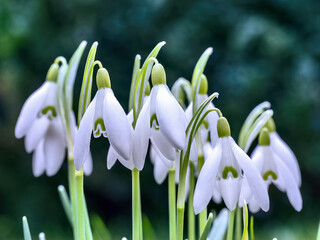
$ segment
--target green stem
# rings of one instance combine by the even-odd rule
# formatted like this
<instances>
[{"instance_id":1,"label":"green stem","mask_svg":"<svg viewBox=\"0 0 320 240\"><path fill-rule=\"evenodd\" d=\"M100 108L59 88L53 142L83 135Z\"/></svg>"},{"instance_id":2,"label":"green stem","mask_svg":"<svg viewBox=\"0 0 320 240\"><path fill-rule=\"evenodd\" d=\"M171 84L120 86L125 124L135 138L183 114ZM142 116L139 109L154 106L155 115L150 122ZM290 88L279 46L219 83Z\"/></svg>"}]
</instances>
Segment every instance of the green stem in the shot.
<instances>
[{"instance_id":1,"label":"green stem","mask_svg":"<svg viewBox=\"0 0 320 240\"><path fill-rule=\"evenodd\" d=\"M169 195L168 193L169 198L169 237L170 235L169 239L172 240L176 240L176 205L175 207L176 200L176 196L175 177L175 170L173 169L169 169L168 182ZM178 168L177 171L179 170Z\"/></svg>"},{"instance_id":2,"label":"green stem","mask_svg":"<svg viewBox=\"0 0 320 240\"><path fill-rule=\"evenodd\" d=\"M132 236L133 240L139 240L141 235L140 234L140 220L141 222L140 206L139 202L140 198L140 189L139 176L139 172L135 167L132 171L132 231L133 229Z\"/></svg>"},{"instance_id":3,"label":"green stem","mask_svg":"<svg viewBox=\"0 0 320 240\"><path fill-rule=\"evenodd\" d=\"M184 213L184 206L180 207L178 205L177 210L177 240L183 240L183 229Z\"/></svg>"},{"instance_id":4,"label":"green stem","mask_svg":"<svg viewBox=\"0 0 320 240\"><path fill-rule=\"evenodd\" d=\"M76 214L76 195L75 178L75 174L74 159L71 157L69 157L68 160L68 174L69 188L71 203L72 207L72 211L73 225L73 229L74 239L78 239L77 232L75 227L77 219Z\"/></svg>"},{"instance_id":5,"label":"green stem","mask_svg":"<svg viewBox=\"0 0 320 240\"><path fill-rule=\"evenodd\" d=\"M240 239L241 238L242 220L241 222L242 216L241 218L242 213L241 209L238 205L236 208L236 219L235 234L236 239Z\"/></svg>"},{"instance_id":6,"label":"green stem","mask_svg":"<svg viewBox=\"0 0 320 240\"><path fill-rule=\"evenodd\" d=\"M234 210L230 212L229 219L228 227L227 236L227 240L233 240L233 236L234 224L234 219L235 211L237 210Z\"/></svg>"},{"instance_id":7,"label":"green stem","mask_svg":"<svg viewBox=\"0 0 320 240\"><path fill-rule=\"evenodd\" d=\"M76 183L76 217L77 215L76 227L78 234L78 239L81 240L85 240L85 218L84 211L83 196L84 198L83 189L83 170L79 171L81 172L76 171L75 175Z\"/></svg>"},{"instance_id":8,"label":"green stem","mask_svg":"<svg viewBox=\"0 0 320 240\"><path fill-rule=\"evenodd\" d=\"M89 216L88 214L86 202L84 194L83 195L83 202L84 206L85 222L85 228L86 240L93 240L92 232L90 222Z\"/></svg>"},{"instance_id":9,"label":"green stem","mask_svg":"<svg viewBox=\"0 0 320 240\"><path fill-rule=\"evenodd\" d=\"M199 215L199 235L201 236L204 229L206 225L207 219L207 208L205 208ZM199 175L201 170L204 163L204 157L203 155L199 155L198 158L198 175Z\"/></svg>"},{"instance_id":10,"label":"green stem","mask_svg":"<svg viewBox=\"0 0 320 240\"><path fill-rule=\"evenodd\" d=\"M250 218L250 230L251 240L254 240L254 218L252 215ZM320 239L316 239L319 240L320 240Z\"/></svg>"},{"instance_id":11,"label":"green stem","mask_svg":"<svg viewBox=\"0 0 320 240\"><path fill-rule=\"evenodd\" d=\"M188 198L188 232L189 240L195 240L195 217L193 208L193 204L194 186L195 185L194 172L195 170L193 162L190 161L190 179L189 184L190 182L190 188Z\"/></svg>"}]
</instances>

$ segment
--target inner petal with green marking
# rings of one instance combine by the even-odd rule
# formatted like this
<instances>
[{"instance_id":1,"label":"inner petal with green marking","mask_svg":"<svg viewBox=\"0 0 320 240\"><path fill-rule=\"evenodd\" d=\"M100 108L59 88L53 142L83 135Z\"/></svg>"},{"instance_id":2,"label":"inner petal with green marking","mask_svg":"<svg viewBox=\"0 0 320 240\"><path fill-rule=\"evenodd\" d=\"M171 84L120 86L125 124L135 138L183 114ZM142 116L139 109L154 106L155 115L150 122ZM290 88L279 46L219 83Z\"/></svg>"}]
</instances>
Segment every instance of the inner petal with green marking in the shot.
<instances>
[{"instance_id":1,"label":"inner petal with green marking","mask_svg":"<svg viewBox=\"0 0 320 240\"><path fill-rule=\"evenodd\" d=\"M223 179L228 179L226 178L230 175L228 174L231 173L233 177L233 178L237 178L238 177L238 173L234 167L232 166L225 166L225 168L223 170L222 175Z\"/></svg>"},{"instance_id":2,"label":"inner petal with green marking","mask_svg":"<svg viewBox=\"0 0 320 240\"><path fill-rule=\"evenodd\" d=\"M50 105L48 106L47 106L44 108L42 110L40 114L40 116L46 115L50 120L53 120L51 119L57 116L57 112L54 106Z\"/></svg>"},{"instance_id":3,"label":"inner petal with green marking","mask_svg":"<svg viewBox=\"0 0 320 240\"><path fill-rule=\"evenodd\" d=\"M106 129L104 123L103 119L102 118L98 118L98 120L97 118L94 124L94 127L93 134L95 138L97 138L101 136L102 133L105 136L103 137L107 137Z\"/></svg>"},{"instance_id":4,"label":"inner petal with green marking","mask_svg":"<svg viewBox=\"0 0 320 240\"><path fill-rule=\"evenodd\" d=\"M159 124L155 113L151 116L150 121L150 128L154 127L156 130L159 130Z\"/></svg>"},{"instance_id":5,"label":"inner petal with green marking","mask_svg":"<svg viewBox=\"0 0 320 240\"><path fill-rule=\"evenodd\" d=\"M271 177L274 181L277 180L278 176L277 178L277 175L274 171L270 170L266 171L263 175L263 178L266 182L269 178L270 175Z\"/></svg>"}]
</instances>

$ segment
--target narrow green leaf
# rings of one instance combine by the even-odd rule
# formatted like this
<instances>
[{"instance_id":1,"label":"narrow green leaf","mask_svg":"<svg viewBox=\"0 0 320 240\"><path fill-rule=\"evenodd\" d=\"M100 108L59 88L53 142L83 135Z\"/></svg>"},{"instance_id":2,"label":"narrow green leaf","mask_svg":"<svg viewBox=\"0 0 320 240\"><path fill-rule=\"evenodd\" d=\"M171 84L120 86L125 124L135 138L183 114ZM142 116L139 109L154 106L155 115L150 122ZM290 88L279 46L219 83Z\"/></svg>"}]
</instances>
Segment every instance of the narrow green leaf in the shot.
<instances>
[{"instance_id":1,"label":"narrow green leaf","mask_svg":"<svg viewBox=\"0 0 320 240\"><path fill-rule=\"evenodd\" d=\"M143 231L143 235L145 239L151 240L155 240L157 239L156 236L154 229L148 217L144 214L143 213L142 219Z\"/></svg>"},{"instance_id":2,"label":"narrow green leaf","mask_svg":"<svg viewBox=\"0 0 320 240\"><path fill-rule=\"evenodd\" d=\"M32 240L32 239L28 223L27 219L24 215L22 219L23 225L23 230L24 236L24 240Z\"/></svg>"},{"instance_id":3,"label":"narrow green leaf","mask_svg":"<svg viewBox=\"0 0 320 240\"><path fill-rule=\"evenodd\" d=\"M320 221L319 223L317 236L317 240L320 240Z\"/></svg>"},{"instance_id":4,"label":"narrow green leaf","mask_svg":"<svg viewBox=\"0 0 320 240\"><path fill-rule=\"evenodd\" d=\"M59 185L58 187L58 191L63 208L68 219L71 225L72 226L73 226L72 215L71 203L66 191L63 185Z\"/></svg>"},{"instance_id":5,"label":"narrow green leaf","mask_svg":"<svg viewBox=\"0 0 320 240\"><path fill-rule=\"evenodd\" d=\"M201 235L200 240L207 240L207 238L209 234L211 226L213 219L213 215L214 214L210 213L206 222L205 227Z\"/></svg>"},{"instance_id":6,"label":"narrow green leaf","mask_svg":"<svg viewBox=\"0 0 320 240\"><path fill-rule=\"evenodd\" d=\"M133 110L133 106L134 94L135 86L137 81L137 77L139 73L141 58L141 57L138 53L135 58L133 70L131 83L129 99L129 112L132 108Z\"/></svg>"},{"instance_id":7,"label":"narrow green leaf","mask_svg":"<svg viewBox=\"0 0 320 240\"><path fill-rule=\"evenodd\" d=\"M225 208L220 211L220 212L213 223L213 226L208 237L208 240L223 240L228 227L229 211Z\"/></svg>"},{"instance_id":8,"label":"narrow green leaf","mask_svg":"<svg viewBox=\"0 0 320 240\"><path fill-rule=\"evenodd\" d=\"M93 231L93 239L98 240L112 240L112 237L109 231L104 223L100 217L101 216L95 215L91 218L91 220Z\"/></svg>"},{"instance_id":9,"label":"narrow green leaf","mask_svg":"<svg viewBox=\"0 0 320 240\"><path fill-rule=\"evenodd\" d=\"M246 202L244 200L243 209L243 222L244 228L242 238L242 240L249 240L248 233L248 225L249 219L248 214L248 210Z\"/></svg>"}]
</instances>

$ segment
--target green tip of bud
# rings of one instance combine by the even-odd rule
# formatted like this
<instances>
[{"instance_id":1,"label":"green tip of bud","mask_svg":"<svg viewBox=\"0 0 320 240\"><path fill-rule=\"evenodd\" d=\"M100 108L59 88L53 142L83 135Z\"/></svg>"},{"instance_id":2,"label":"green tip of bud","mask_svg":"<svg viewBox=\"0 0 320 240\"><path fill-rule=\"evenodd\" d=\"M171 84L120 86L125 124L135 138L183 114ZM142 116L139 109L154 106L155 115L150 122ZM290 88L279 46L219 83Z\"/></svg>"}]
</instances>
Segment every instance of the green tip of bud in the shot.
<instances>
[{"instance_id":1,"label":"green tip of bud","mask_svg":"<svg viewBox=\"0 0 320 240\"><path fill-rule=\"evenodd\" d=\"M199 91L199 94L207 94L208 90L208 82L206 76L203 74L202 73L201 79Z\"/></svg>"},{"instance_id":2,"label":"green tip of bud","mask_svg":"<svg viewBox=\"0 0 320 240\"><path fill-rule=\"evenodd\" d=\"M150 94L150 85L148 81L145 91L145 96L149 96Z\"/></svg>"},{"instance_id":3,"label":"green tip of bud","mask_svg":"<svg viewBox=\"0 0 320 240\"><path fill-rule=\"evenodd\" d=\"M47 81L56 82L57 80L59 69L59 65L57 63L53 63L50 67L47 73L46 79Z\"/></svg>"},{"instance_id":4,"label":"green tip of bud","mask_svg":"<svg viewBox=\"0 0 320 240\"><path fill-rule=\"evenodd\" d=\"M276 126L274 121L273 118L270 118L267 122L265 126L270 132L275 132L276 130Z\"/></svg>"},{"instance_id":5,"label":"green tip of bud","mask_svg":"<svg viewBox=\"0 0 320 240\"><path fill-rule=\"evenodd\" d=\"M260 133L259 138L259 145L262 146L268 146L270 145L270 141L269 132L267 128L263 128Z\"/></svg>"},{"instance_id":6,"label":"green tip of bud","mask_svg":"<svg viewBox=\"0 0 320 240\"><path fill-rule=\"evenodd\" d=\"M231 135L231 133L229 124L226 118L224 117L220 117L217 122L217 129L219 138L226 137L232 136Z\"/></svg>"},{"instance_id":7,"label":"green tip of bud","mask_svg":"<svg viewBox=\"0 0 320 240\"><path fill-rule=\"evenodd\" d=\"M155 64L152 70L151 78L153 86L162 84L166 84L166 74L164 69L162 65L158 63L156 64Z\"/></svg>"},{"instance_id":8,"label":"green tip of bud","mask_svg":"<svg viewBox=\"0 0 320 240\"><path fill-rule=\"evenodd\" d=\"M111 84L109 75L108 71L104 68L100 68L97 73L96 77L96 81L98 89L107 88L111 88Z\"/></svg>"}]
</instances>

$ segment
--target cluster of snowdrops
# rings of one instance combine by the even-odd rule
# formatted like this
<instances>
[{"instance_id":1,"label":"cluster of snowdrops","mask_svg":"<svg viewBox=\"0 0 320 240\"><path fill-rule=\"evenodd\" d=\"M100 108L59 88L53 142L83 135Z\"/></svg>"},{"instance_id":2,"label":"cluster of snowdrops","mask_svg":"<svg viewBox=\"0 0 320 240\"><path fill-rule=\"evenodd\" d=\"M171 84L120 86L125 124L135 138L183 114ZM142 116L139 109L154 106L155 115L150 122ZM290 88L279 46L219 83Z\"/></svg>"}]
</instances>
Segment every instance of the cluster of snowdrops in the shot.
<instances>
[{"instance_id":1,"label":"cluster of snowdrops","mask_svg":"<svg viewBox=\"0 0 320 240\"><path fill-rule=\"evenodd\" d=\"M91 229L83 188L84 175L91 174L93 165L90 149L91 136L107 138L110 143L107 156L107 168L111 169L117 160L132 172L132 240L143 240L142 209L140 195L139 173L143 170L148 151L154 167L154 178L160 185L168 177L169 240L183 240L185 231L189 240L206 239L254 239L252 217L249 229L248 207L251 213L269 210L268 186L274 183L280 191L286 192L289 201L296 211L302 210L302 200L300 192L301 178L299 166L294 154L277 133L272 111L269 102L264 102L256 106L248 116L241 129L237 144L232 137L229 124L220 109L214 107L213 100L218 97L218 93L208 94L208 81L203 72L208 59L212 53L212 48L206 49L195 66L191 81L181 78L176 81L170 90L166 84L166 75L164 67L157 61L157 55L166 42L160 42L151 52L142 65L140 54L135 57L129 100L129 110L127 114L115 97L108 72L101 62L95 59L98 43L94 42L89 52L84 70L77 117L73 111L73 90L79 63L87 43L82 41L69 62L63 57L57 57L49 69L44 84L29 97L23 106L16 125L15 134L18 139L24 137L26 151L32 154L32 168L34 176L39 176L45 173L49 176L56 174L67 155L68 165L69 195L62 185L58 188L64 210L70 222L75 240L89 240L94 239ZM208 214L207 205L211 200L218 204L223 201L226 207L215 219L212 212ZM27 220L24 216L23 221L25 239L32 239ZM188 212L188 231L184 230L184 218L186 201ZM248 157L248 151L257 137L259 143ZM91 100L92 88L95 81L98 89ZM45 239L45 234L41 233L38 238ZM98 69L95 75L95 65Z\"/></svg>"}]
</instances>

